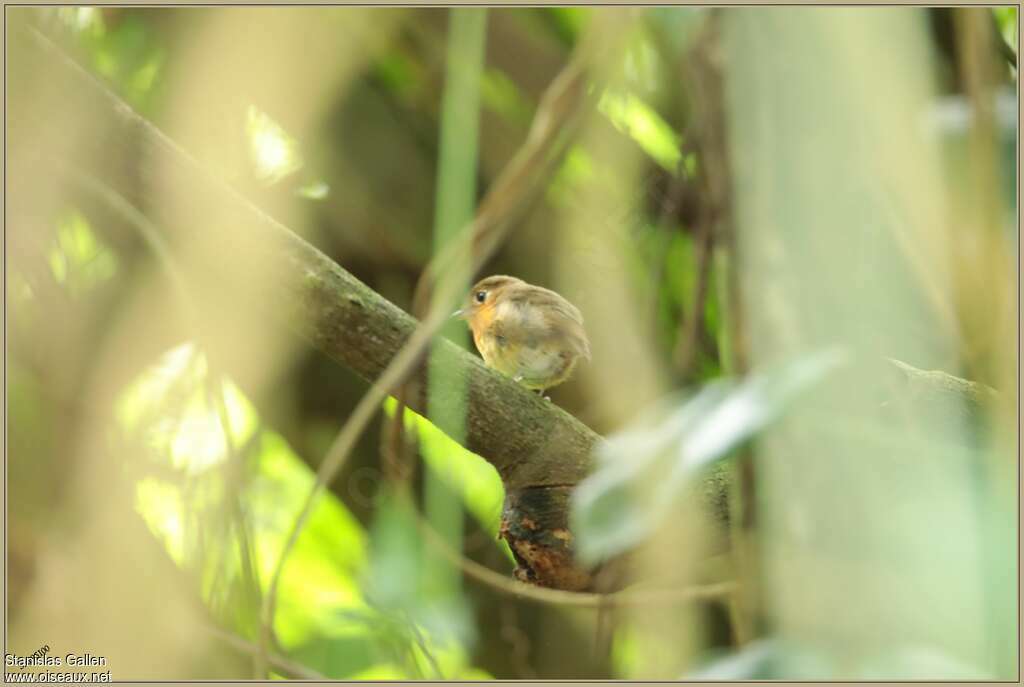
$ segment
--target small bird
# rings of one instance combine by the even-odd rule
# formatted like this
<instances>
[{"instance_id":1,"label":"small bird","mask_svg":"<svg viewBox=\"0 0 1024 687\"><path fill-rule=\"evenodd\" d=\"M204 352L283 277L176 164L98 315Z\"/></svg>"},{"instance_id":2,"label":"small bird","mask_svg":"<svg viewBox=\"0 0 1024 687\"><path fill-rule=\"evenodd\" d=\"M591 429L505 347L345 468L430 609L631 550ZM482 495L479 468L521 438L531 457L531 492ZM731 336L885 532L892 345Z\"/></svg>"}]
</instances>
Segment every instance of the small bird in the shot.
<instances>
[{"instance_id":1,"label":"small bird","mask_svg":"<svg viewBox=\"0 0 1024 687\"><path fill-rule=\"evenodd\" d=\"M452 315L467 321L475 343L486 364L543 396L545 390L563 382L569 377L580 358L590 360L590 350L580 311L560 295L548 289L530 284L512 276L494 275L481 280L473 286L464 306Z\"/></svg>"}]
</instances>

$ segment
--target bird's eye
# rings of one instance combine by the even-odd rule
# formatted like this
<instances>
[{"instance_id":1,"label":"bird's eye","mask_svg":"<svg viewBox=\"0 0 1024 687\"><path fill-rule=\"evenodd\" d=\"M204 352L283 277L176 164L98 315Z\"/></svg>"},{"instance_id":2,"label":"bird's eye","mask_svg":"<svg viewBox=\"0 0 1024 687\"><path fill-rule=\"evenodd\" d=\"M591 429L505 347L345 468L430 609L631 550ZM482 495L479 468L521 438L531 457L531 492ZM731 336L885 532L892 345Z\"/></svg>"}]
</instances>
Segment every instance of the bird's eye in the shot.
<instances>
[{"instance_id":1,"label":"bird's eye","mask_svg":"<svg viewBox=\"0 0 1024 687\"><path fill-rule=\"evenodd\" d=\"M486 291L479 291L475 293L475 299L477 303L484 303L486 299L487 293Z\"/></svg>"}]
</instances>

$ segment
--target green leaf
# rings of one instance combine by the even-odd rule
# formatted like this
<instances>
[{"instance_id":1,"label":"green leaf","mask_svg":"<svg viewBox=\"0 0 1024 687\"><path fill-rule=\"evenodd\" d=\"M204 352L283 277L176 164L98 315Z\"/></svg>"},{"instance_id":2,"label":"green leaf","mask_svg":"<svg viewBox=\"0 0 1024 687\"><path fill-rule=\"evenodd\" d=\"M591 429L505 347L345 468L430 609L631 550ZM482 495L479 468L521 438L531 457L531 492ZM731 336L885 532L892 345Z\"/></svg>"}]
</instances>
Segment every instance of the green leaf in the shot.
<instances>
[{"instance_id":1,"label":"green leaf","mask_svg":"<svg viewBox=\"0 0 1024 687\"><path fill-rule=\"evenodd\" d=\"M304 643L317 635L351 632L350 624L338 622L338 612L347 609L366 609L357 580L367 564L366 534L354 517L333 494L327 493L319 499L293 549L281 577L275 626L279 638L286 647ZM259 454L257 475L247 492L246 505L253 514L253 536L256 540L261 582L266 587L294 520L315 480L313 473L277 433L265 432Z\"/></svg>"},{"instance_id":2,"label":"green leaf","mask_svg":"<svg viewBox=\"0 0 1024 687\"><path fill-rule=\"evenodd\" d=\"M583 563L592 564L633 547L657 527L698 472L727 455L778 417L793 400L840 364L846 358L839 350L828 350L753 375L742 381L722 380L710 383L688 400L670 399L651 411L639 425L610 438L599 450L597 471L579 485L573 496L571 515L578 538L578 553Z\"/></svg>"},{"instance_id":3,"label":"green leaf","mask_svg":"<svg viewBox=\"0 0 1024 687\"><path fill-rule=\"evenodd\" d=\"M435 550L428 549L420 532L413 504L402 494L384 490L380 494L371 533L369 565L361 583L367 600L380 613L413 633L421 626L431 638L442 646L473 642L475 631L467 602L457 587L451 584L452 577L444 566L445 562Z\"/></svg>"},{"instance_id":4,"label":"green leaf","mask_svg":"<svg viewBox=\"0 0 1024 687\"><path fill-rule=\"evenodd\" d=\"M585 29L590 21L591 15L589 8L571 7L551 7L545 9L551 18L554 26L561 38L568 44L572 44Z\"/></svg>"},{"instance_id":5,"label":"green leaf","mask_svg":"<svg viewBox=\"0 0 1024 687\"><path fill-rule=\"evenodd\" d=\"M94 70L110 82L113 87L135 108L145 112L150 110L166 64L167 52L160 43L159 32L153 29L152 14L145 15L125 10L110 28L106 26L99 11L92 8L60 9L62 20L70 26L91 60Z\"/></svg>"},{"instance_id":6,"label":"green leaf","mask_svg":"<svg viewBox=\"0 0 1024 687\"><path fill-rule=\"evenodd\" d=\"M211 381L206 356L193 344L187 343L170 350L123 390L116 404L116 418L124 437L143 447L143 459L130 467L141 475L136 484L136 509L177 565L197 573L199 592L215 617L245 637L255 637L257 618L250 578L264 595L292 525L314 484L315 474L278 433L261 426L256 408L233 383ZM283 570L278 591L275 632L283 647L309 666L335 679L372 675L409 678L476 678L488 676L471 666L468 646L476 632L468 603L456 584L458 570L438 567L437 552L424 545L411 504L385 493L378 506L370 537L338 498L329 492L318 498ZM455 444L426 420L411 413L405 418L440 475L448 478L477 517L495 527L503 495L499 477L486 462ZM254 572L249 577L241 552L247 544ZM246 527L240 529L230 501L235 498ZM240 464L233 464L226 439L229 435ZM223 410L211 395L218 390L223 394ZM228 431L220 422L226 414Z\"/></svg>"},{"instance_id":7,"label":"green leaf","mask_svg":"<svg viewBox=\"0 0 1024 687\"><path fill-rule=\"evenodd\" d=\"M490 109L500 114L511 122L523 125L528 124L533 113L533 107L526 99L514 81L507 76L503 71L496 68L489 68L483 71L481 82L481 101Z\"/></svg>"},{"instance_id":8,"label":"green leaf","mask_svg":"<svg viewBox=\"0 0 1024 687\"><path fill-rule=\"evenodd\" d=\"M609 89L602 93L597 107L612 123L617 129L632 138L648 156L670 173L675 174L679 171L682 155L680 149L682 138L653 108L633 93L617 93Z\"/></svg>"},{"instance_id":9,"label":"green leaf","mask_svg":"<svg viewBox=\"0 0 1024 687\"><path fill-rule=\"evenodd\" d=\"M504 488L499 475L492 465L483 458L469 451L453 440L426 418L406 408L406 430L419 439L421 455L431 470L453 491L484 530L493 537L497 536L504 497ZM385 413L390 417L394 416L396 401L389 397L384 404Z\"/></svg>"},{"instance_id":10,"label":"green leaf","mask_svg":"<svg viewBox=\"0 0 1024 687\"><path fill-rule=\"evenodd\" d=\"M79 295L110 279L115 275L118 265L117 257L95 234L87 218L75 209L62 215L57 223L56 239L47 258L55 281L67 288L72 295Z\"/></svg>"},{"instance_id":11,"label":"green leaf","mask_svg":"<svg viewBox=\"0 0 1024 687\"><path fill-rule=\"evenodd\" d=\"M126 439L144 447L143 460L129 467L140 475L136 485L136 509L179 566L199 572L202 597L217 615L237 624L236 632L252 633L252 598L243 594L242 534L229 499L236 498L247 530L255 576L264 591L290 529L313 484L315 475L278 433L260 427L257 410L234 383L209 380L206 358L192 343L173 348L123 390L116 403L116 419ZM338 611L367 608L357 581L366 564L366 536L361 526L333 494L319 498L285 566L280 583L275 630L284 647L302 644L314 637L352 631L349 625L337 626ZM228 431L223 427L220 403L210 394L223 393L223 415L227 416ZM231 465L227 436L235 448L239 464Z\"/></svg>"},{"instance_id":12,"label":"green leaf","mask_svg":"<svg viewBox=\"0 0 1024 687\"><path fill-rule=\"evenodd\" d=\"M1000 33L1003 39L1016 55L1018 50L1017 39L1017 6L1007 6L1005 7L995 7L991 9L995 17Z\"/></svg>"}]
</instances>

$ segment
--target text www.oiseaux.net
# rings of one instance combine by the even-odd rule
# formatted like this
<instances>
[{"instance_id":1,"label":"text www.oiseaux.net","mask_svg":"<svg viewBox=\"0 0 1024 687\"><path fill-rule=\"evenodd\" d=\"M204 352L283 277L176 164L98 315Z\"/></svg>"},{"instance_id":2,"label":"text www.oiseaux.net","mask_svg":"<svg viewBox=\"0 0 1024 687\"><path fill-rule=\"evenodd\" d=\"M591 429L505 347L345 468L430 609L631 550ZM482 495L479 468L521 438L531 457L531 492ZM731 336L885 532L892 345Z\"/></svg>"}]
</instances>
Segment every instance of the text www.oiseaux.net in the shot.
<instances>
[{"instance_id":1,"label":"text www.oiseaux.net","mask_svg":"<svg viewBox=\"0 0 1024 687\"><path fill-rule=\"evenodd\" d=\"M49 671L36 673L32 672L6 672L4 676L7 683L97 683L111 682L111 670L101 672L59 672Z\"/></svg>"}]
</instances>

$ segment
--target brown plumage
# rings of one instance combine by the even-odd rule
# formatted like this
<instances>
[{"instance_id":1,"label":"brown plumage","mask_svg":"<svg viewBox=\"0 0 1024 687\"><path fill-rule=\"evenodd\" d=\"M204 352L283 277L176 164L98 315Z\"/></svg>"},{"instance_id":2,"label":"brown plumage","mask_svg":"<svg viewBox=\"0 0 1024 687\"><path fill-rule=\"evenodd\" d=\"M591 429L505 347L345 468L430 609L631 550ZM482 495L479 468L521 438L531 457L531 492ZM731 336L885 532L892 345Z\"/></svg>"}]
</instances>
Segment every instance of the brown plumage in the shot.
<instances>
[{"instance_id":1,"label":"brown plumage","mask_svg":"<svg viewBox=\"0 0 1024 687\"><path fill-rule=\"evenodd\" d=\"M590 359L589 345L579 310L557 293L510 276L496 275L481 280L472 288L465 304L456 314L466 320L472 332L475 344L487 364L531 389L541 392L567 380L580 358Z\"/></svg>"}]
</instances>

